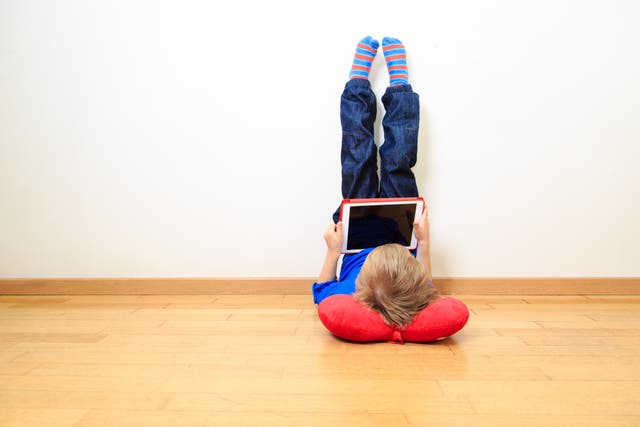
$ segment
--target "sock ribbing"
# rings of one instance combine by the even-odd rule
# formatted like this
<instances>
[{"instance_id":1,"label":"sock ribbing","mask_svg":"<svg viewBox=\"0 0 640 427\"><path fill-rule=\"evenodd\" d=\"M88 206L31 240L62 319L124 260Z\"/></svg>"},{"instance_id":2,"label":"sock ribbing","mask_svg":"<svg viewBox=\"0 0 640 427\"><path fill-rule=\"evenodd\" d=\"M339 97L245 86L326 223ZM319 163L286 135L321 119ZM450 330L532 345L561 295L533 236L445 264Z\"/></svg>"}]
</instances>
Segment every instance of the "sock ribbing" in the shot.
<instances>
[{"instance_id":1,"label":"sock ribbing","mask_svg":"<svg viewBox=\"0 0 640 427\"><path fill-rule=\"evenodd\" d=\"M368 79L371 67L379 46L379 42L367 36L358 43L356 49L353 62L349 76L350 79L357 78Z\"/></svg>"},{"instance_id":2,"label":"sock ribbing","mask_svg":"<svg viewBox=\"0 0 640 427\"><path fill-rule=\"evenodd\" d=\"M389 73L390 85L393 86L408 84L408 71L405 48L401 41L393 38L385 37L382 42L383 52Z\"/></svg>"}]
</instances>

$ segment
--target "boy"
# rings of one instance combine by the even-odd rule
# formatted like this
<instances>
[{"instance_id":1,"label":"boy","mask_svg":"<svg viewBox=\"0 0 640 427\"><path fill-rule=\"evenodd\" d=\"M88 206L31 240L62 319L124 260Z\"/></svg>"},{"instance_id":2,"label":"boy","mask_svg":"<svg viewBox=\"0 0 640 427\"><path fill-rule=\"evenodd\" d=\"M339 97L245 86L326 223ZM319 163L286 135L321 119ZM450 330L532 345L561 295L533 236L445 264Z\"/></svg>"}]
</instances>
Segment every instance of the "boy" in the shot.
<instances>
[{"instance_id":1,"label":"boy","mask_svg":"<svg viewBox=\"0 0 640 427\"><path fill-rule=\"evenodd\" d=\"M391 83L382 98L386 112L382 122L385 140L380 149L380 179L377 173L377 152L373 137L373 127L376 115L376 101L368 76L380 43L368 36L358 43L350 75L341 98L342 150L342 198L413 197L419 194L412 169L416 162L419 119L419 98L409 84L405 48L399 40L386 37L381 41ZM344 256L339 279L335 278L343 236L337 210L333 215L334 223L324 233L327 251L322 270L313 288L314 302L319 303L326 297L336 294L352 294L363 303L381 314L385 322L393 326L403 327L410 323L416 314L439 296L432 284L428 216L426 211L414 228L418 244L415 258L406 248L396 244L386 244Z\"/></svg>"}]
</instances>

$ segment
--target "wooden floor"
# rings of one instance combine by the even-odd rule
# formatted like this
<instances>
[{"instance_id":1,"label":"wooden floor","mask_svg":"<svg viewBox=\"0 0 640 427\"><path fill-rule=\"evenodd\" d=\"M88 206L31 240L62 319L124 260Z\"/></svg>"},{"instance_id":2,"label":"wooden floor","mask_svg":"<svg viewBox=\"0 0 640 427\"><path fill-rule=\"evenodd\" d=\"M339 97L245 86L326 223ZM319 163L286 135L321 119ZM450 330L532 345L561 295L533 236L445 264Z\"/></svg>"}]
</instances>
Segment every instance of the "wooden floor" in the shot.
<instances>
[{"instance_id":1,"label":"wooden floor","mask_svg":"<svg viewBox=\"0 0 640 427\"><path fill-rule=\"evenodd\" d=\"M206 296L100 296L38 297L0 296L0 426L203 426L261 425L508 426L640 426L640 297L541 297L459 296L473 311L468 326L453 338L434 344L356 344L339 341L327 333L317 318L309 295L212 295Z\"/></svg>"}]
</instances>

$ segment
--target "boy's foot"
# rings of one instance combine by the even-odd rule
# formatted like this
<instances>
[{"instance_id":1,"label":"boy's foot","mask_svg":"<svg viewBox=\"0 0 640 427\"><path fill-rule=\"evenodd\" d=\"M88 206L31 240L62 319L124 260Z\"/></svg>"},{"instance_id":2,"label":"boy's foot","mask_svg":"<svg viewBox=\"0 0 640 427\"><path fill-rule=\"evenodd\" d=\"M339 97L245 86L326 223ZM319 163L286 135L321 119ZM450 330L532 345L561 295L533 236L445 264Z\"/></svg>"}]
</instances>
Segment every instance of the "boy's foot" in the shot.
<instances>
[{"instance_id":1,"label":"boy's foot","mask_svg":"<svg viewBox=\"0 0 640 427\"><path fill-rule=\"evenodd\" d=\"M408 79L408 72L405 47L400 40L393 38L385 37L382 41L383 52L389 73L390 82L390 86L393 86L409 84Z\"/></svg>"},{"instance_id":2,"label":"boy's foot","mask_svg":"<svg viewBox=\"0 0 640 427\"><path fill-rule=\"evenodd\" d=\"M367 79L369 78L370 69L378 49L379 45L378 41L369 36L367 36L358 43L355 53L353 62L349 76L350 79L356 78Z\"/></svg>"}]
</instances>

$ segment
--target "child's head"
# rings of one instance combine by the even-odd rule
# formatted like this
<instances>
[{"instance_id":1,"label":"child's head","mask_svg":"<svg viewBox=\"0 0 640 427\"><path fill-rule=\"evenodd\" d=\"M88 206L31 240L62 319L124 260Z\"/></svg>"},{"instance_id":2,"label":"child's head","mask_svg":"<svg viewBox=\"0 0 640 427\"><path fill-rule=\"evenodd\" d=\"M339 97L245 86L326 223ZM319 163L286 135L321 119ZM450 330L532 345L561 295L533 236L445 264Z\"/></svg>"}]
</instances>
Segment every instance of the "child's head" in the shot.
<instances>
[{"instance_id":1,"label":"child's head","mask_svg":"<svg viewBox=\"0 0 640 427\"><path fill-rule=\"evenodd\" d=\"M395 244L388 244L377 247L369 254L356 280L356 291L354 296L366 305L379 312L388 325L403 327L409 324L415 315L427 306L437 295L436 289L428 283L429 278L428 273L423 265L417 261L405 247Z\"/></svg>"}]
</instances>

